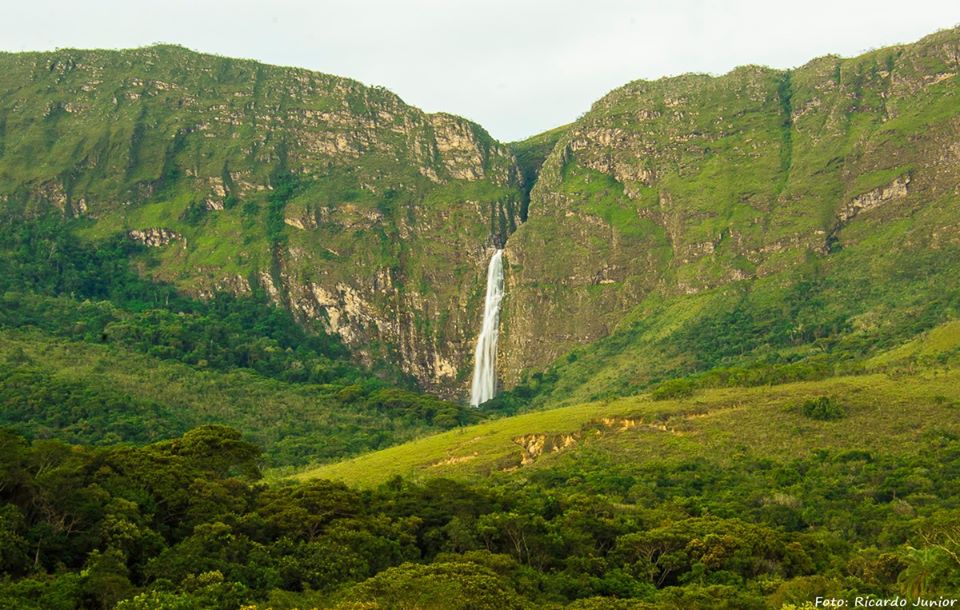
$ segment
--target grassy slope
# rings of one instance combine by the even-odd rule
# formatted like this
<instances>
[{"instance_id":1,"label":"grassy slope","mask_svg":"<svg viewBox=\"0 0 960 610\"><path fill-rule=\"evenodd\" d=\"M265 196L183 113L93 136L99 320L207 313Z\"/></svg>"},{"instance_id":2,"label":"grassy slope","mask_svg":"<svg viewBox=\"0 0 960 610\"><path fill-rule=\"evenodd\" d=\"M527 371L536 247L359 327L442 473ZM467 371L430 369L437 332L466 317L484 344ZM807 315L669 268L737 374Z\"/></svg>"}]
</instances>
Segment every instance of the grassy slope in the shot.
<instances>
[{"instance_id":1,"label":"grassy slope","mask_svg":"<svg viewBox=\"0 0 960 610\"><path fill-rule=\"evenodd\" d=\"M43 386L33 385L34 397L52 384L64 390L69 398L58 398L56 403L24 404L22 398L4 406L3 425L35 437L87 443L94 438L98 444L134 440L148 442L174 437L198 425L217 423L232 426L246 433L250 439L265 448L268 460L275 465L315 460L319 454L329 459L415 438L436 428L424 420L417 426L393 416L402 414L362 407L344 398L344 386L288 383L263 377L251 371L208 371L130 351L114 345L100 345L53 338L34 330L0 330L0 361L15 373L19 368L40 372L47 380ZM0 380L0 395L21 396L10 378Z\"/></svg>"},{"instance_id":2,"label":"grassy slope","mask_svg":"<svg viewBox=\"0 0 960 610\"><path fill-rule=\"evenodd\" d=\"M746 457L782 460L810 455L822 448L891 453L921 451L924 433L937 430L960 434L960 368L947 366L957 363L960 350L960 323L950 322L874 361L879 370L868 374L764 387L708 389L686 399L655 401L646 394L531 413L450 431L359 457L302 471L297 479L332 478L360 485L376 485L396 475L417 478L446 477L467 478L526 468L549 468L553 460L569 454L573 460L583 449L598 449L624 462L675 461L699 457L722 463ZM817 395L834 397L849 410L847 417L838 421L816 421L804 417L791 408ZM529 465L519 466L524 451L515 439L531 435L545 435L549 449ZM550 444L562 447L572 434L577 448L550 451Z\"/></svg>"},{"instance_id":3,"label":"grassy slope","mask_svg":"<svg viewBox=\"0 0 960 610\"><path fill-rule=\"evenodd\" d=\"M866 236L863 248L840 251L824 266L802 268L795 273L753 280L696 294L664 298L654 295L643 300L617 324L610 336L573 350L551 366L558 380L555 386L534 399L535 405L564 404L635 393L661 380L720 365L731 365L768 360L795 360L828 354L839 361L855 362L864 358L883 358L884 350L954 315L959 297L953 289L960 274L960 251L951 247L944 251L910 252L910 246L936 232L934 218L943 206L935 204L912 218L913 227L876 225L876 233ZM912 260L910 266L902 269L896 261Z\"/></svg>"}]
</instances>

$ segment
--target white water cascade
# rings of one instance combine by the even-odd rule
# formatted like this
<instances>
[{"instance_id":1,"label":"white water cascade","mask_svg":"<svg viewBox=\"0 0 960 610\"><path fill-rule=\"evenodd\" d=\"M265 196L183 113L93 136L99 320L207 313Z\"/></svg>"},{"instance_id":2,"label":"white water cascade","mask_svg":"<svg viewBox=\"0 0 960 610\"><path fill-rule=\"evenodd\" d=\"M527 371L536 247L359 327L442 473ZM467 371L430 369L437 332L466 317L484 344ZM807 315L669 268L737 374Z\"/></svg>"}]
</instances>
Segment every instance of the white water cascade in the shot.
<instances>
[{"instance_id":1,"label":"white water cascade","mask_svg":"<svg viewBox=\"0 0 960 610\"><path fill-rule=\"evenodd\" d=\"M493 398L496 392L496 359L500 305L503 295L504 284L502 259L503 249L498 249L491 258L488 268L482 327L475 349L475 363L472 382L470 405L477 406Z\"/></svg>"}]
</instances>

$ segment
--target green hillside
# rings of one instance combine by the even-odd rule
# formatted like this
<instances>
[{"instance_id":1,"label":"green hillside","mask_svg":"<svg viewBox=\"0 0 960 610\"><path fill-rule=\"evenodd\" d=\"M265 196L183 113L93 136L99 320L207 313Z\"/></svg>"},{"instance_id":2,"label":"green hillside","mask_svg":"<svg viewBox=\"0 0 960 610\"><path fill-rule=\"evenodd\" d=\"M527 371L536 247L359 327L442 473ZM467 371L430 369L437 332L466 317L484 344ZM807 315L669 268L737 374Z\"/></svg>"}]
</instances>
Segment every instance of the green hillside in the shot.
<instances>
[{"instance_id":1,"label":"green hillside","mask_svg":"<svg viewBox=\"0 0 960 610\"><path fill-rule=\"evenodd\" d=\"M269 304L263 292L241 298L223 294L204 302L182 295L171 286L143 279L129 265L129 257L150 255L142 247L119 239L91 245L70 232L74 225L55 218L25 220L7 210L0 217L0 424L33 438L101 445L121 442L143 444L177 436L200 424L225 424L241 429L265 450L268 465L288 465L355 454L480 419L483 413L419 393L394 367L364 368L353 362L340 340L314 325L300 326L287 312Z\"/></svg>"},{"instance_id":2,"label":"green hillside","mask_svg":"<svg viewBox=\"0 0 960 610\"><path fill-rule=\"evenodd\" d=\"M581 119L564 129L543 165L532 191L527 220L508 241L505 257L508 265L502 374L508 386L519 385L519 403L558 404L628 395L675 376L748 363L779 364L826 356L835 363L846 363L883 350L958 315L960 158L956 145L960 130L959 29L938 32L914 44L878 50L855 58L824 57L787 72L749 65L718 77L691 75L630 83L599 100Z\"/></svg>"},{"instance_id":3,"label":"green hillside","mask_svg":"<svg viewBox=\"0 0 960 610\"><path fill-rule=\"evenodd\" d=\"M960 29L849 59L828 56L787 71L747 65L723 76L689 75L629 83L602 98L576 122L506 146L464 118L413 109L390 92L340 77L196 53L169 45L130 50L0 54L0 610L240 610L561 610L798 610L830 597L865 608L900 599L921 606L960 604L960 51ZM504 249L505 285L498 358L502 393L476 410L463 404L481 312L487 263L495 247Z\"/></svg>"},{"instance_id":4,"label":"green hillside","mask_svg":"<svg viewBox=\"0 0 960 610\"><path fill-rule=\"evenodd\" d=\"M158 46L122 51L61 50L50 53L0 53L0 205L21 208L26 216L51 210L80 222L76 232L92 242L121 235L147 245L156 255L138 260L143 274L202 298L221 291L245 296L261 290L300 321L320 323L340 337L357 358L368 363L388 357L426 388L453 396L464 382L473 332L480 315L476 307L489 250L515 229L523 196L522 180L512 154L478 126L453 115L423 113L384 89L325 74L196 53L179 47Z\"/></svg>"},{"instance_id":5,"label":"green hillside","mask_svg":"<svg viewBox=\"0 0 960 610\"><path fill-rule=\"evenodd\" d=\"M14 577L0 582L0 604L22 608L395 608L750 609L807 607L817 596L844 599L951 599L959 587L960 382L953 328L945 327L892 354L883 373L763 387L702 390L683 400L638 397L527 414L452 431L333 465L302 472L299 480L257 485L257 450L227 428L198 428L179 438L143 447L72 448L49 441L28 442L0 434L6 573ZM935 366L920 366L915 358L937 358ZM315 477L336 477L348 485Z\"/></svg>"},{"instance_id":6,"label":"green hillside","mask_svg":"<svg viewBox=\"0 0 960 610\"><path fill-rule=\"evenodd\" d=\"M265 464L277 466L341 458L416 438L421 435L478 420L481 415L445 401L375 383L297 383L268 378L249 370L224 371L203 370L115 347L53 338L40 333L0 330L0 425L35 439L57 439L72 443L106 445L124 442L142 444L179 436L203 424L223 424L246 432L246 438L265 449Z\"/></svg>"},{"instance_id":7,"label":"green hillside","mask_svg":"<svg viewBox=\"0 0 960 610\"><path fill-rule=\"evenodd\" d=\"M385 90L339 77L201 54L168 45L123 51L0 54L0 200L26 217L49 210L75 220L75 232L92 243L121 236L148 246L132 257L141 273L195 296L263 293L303 324L321 324L365 364L390 361L432 393L455 399L464 397L480 313L485 266L494 245L505 245L507 270L499 373L505 387L519 386L518 408L594 400L646 390L664 379L747 362L789 363L828 351L834 361L859 360L957 315L957 281L958 85L958 29L853 58L825 57L788 71L746 65L722 76L691 75L630 83L604 96L578 121L510 146L497 143L480 127L451 115L422 113Z\"/></svg>"},{"instance_id":8,"label":"green hillside","mask_svg":"<svg viewBox=\"0 0 960 610\"><path fill-rule=\"evenodd\" d=\"M300 483L330 478L377 491L419 485L435 494L459 481L467 487L498 489L516 503L493 519L516 560L548 574L562 574L578 582L579 591L605 595L572 603L571 608L808 608L816 597L873 600L902 596L950 600L957 590L958 507L957 469L960 464L960 335L953 321L871 361L877 372L808 382L698 390L679 400L646 395L535 412L471 426L297 474ZM639 519L637 524L610 547L586 552L598 568L594 580L576 572L583 557L563 568L539 554L564 554L575 522L594 543L620 519ZM412 599L391 581L404 578L399 571L388 571L348 594L386 604ZM479 539L487 518L465 521L449 521L448 536L473 523ZM777 553L778 543L797 553L788 559ZM634 579L656 588L641 594ZM615 573L623 589L610 585ZM432 566L444 567L439 557Z\"/></svg>"},{"instance_id":9,"label":"green hillside","mask_svg":"<svg viewBox=\"0 0 960 610\"><path fill-rule=\"evenodd\" d=\"M696 390L685 398L659 399L646 395L558 408L511 417L451 431L362 456L298 473L298 480L326 478L362 485L380 484L397 475L418 480L440 477L472 478L541 469L550 470L562 454L576 461L578 453L604 453L626 465L670 464L689 459L703 459L725 467L740 459L781 461L808 458L823 450L838 451L857 450L894 456L922 452L928 433L960 434L960 372L955 367L960 356L960 337L955 334L947 352L953 361L949 367L929 369L905 362L885 374L877 373L758 387L736 387ZM845 416L837 421L811 422L798 406L823 395L844 406Z\"/></svg>"}]
</instances>

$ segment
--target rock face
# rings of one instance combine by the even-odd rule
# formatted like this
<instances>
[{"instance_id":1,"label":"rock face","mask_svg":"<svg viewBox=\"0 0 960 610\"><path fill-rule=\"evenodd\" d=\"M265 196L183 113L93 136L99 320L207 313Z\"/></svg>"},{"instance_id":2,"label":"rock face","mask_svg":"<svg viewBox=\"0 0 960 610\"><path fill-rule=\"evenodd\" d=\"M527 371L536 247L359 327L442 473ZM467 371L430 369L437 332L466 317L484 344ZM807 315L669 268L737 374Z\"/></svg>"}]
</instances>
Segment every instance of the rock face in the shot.
<instances>
[{"instance_id":1,"label":"rock face","mask_svg":"<svg viewBox=\"0 0 960 610\"><path fill-rule=\"evenodd\" d=\"M426 389L448 396L464 396L482 309L485 266L496 247L505 246L506 294L502 309L499 365L503 382L513 385L523 371L540 369L577 346L611 335L651 305L762 281L787 285L794 270L810 266L826 277L877 268L891 282L900 257L960 246L960 79L960 30L949 30L909 46L879 50L855 59L821 58L790 72L748 65L721 77L694 75L629 84L602 98L581 120L514 146L520 158L474 123L446 114L425 114L387 91L334 76L194 53L169 45L121 52L63 50L52 53L0 54L0 202L84 217L98 236L121 233L152 247L144 270L195 295L259 292L305 321L317 321L339 336L364 361L394 361Z\"/></svg>"},{"instance_id":2,"label":"rock face","mask_svg":"<svg viewBox=\"0 0 960 610\"><path fill-rule=\"evenodd\" d=\"M905 199L908 194L908 187L911 177L907 174L899 177L889 184L871 190L855 197L838 211L837 220L839 224L847 223L859 214L875 209L888 202Z\"/></svg>"},{"instance_id":3,"label":"rock face","mask_svg":"<svg viewBox=\"0 0 960 610\"><path fill-rule=\"evenodd\" d=\"M148 247L159 247L164 246L174 241L183 239L182 235L174 231L163 228L150 228L141 230L135 229L128 232L129 238Z\"/></svg>"},{"instance_id":4,"label":"rock face","mask_svg":"<svg viewBox=\"0 0 960 610\"><path fill-rule=\"evenodd\" d=\"M906 218L915 236L898 241L899 252L876 252L876 270L899 263L880 259L924 251L937 236L958 236L956 205L960 191L960 79L960 29L937 33L913 45L880 50L855 59L821 58L791 72L748 66L721 77L694 75L628 84L596 102L589 112L565 131L544 163L531 194L527 220L510 239L504 255L508 265L501 361L506 382L514 383L521 371L541 368L574 347L607 335L639 304L720 289L725 286L777 277L814 262L827 273L834 264L833 251L868 252L870 236L904 229Z\"/></svg>"},{"instance_id":5,"label":"rock face","mask_svg":"<svg viewBox=\"0 0 960 610\"><path fill-rule=\"evenodd\" d=\"M512 153L476 125L454 115L427 115L387 91L325 74L197 54L178 47L160 46L128 51L67 51L0 55L0 197L57 209L67 217L82 215L96 221L100 235L118 232L158 250L151 273L193 294L208 296L220 290L261 292L305 321L317 320L341 337L362 360L389 359L431 391L458 396L467 380L474 337L479 324L484 272L490 253L517 226L523 183Z\"/></svg>"}]
</instances>

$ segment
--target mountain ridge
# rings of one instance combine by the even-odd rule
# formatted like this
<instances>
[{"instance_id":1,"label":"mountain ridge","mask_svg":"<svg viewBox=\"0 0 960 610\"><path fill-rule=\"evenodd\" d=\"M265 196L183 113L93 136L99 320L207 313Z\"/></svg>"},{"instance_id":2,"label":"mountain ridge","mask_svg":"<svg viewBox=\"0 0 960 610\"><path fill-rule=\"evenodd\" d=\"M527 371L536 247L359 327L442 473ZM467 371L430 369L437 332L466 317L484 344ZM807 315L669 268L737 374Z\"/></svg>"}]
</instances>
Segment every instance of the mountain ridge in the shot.
<instances>
[{"instance_id":1,"label":"mountain ridge","mask_svg":"<svg viewBox=\"0 0 960 610\"><path fill-rule=\"evenodd\" d=\"M689 75L654 81L636 81L607 94L565 132L544 163L531 194L530 214L507 245L509 299L505 308L504 372L509 386L549 364L563 369L562 356L578 357L591 342L620 334L659 309L678 321L710 300L712 309L767 318L786 317L796 334L843 336L849 331L830 327L881 315L880 307L903 308L881 292L894 289L892 252L924 261L936 250L957 247L953 201L957 198L957 78L959 29L936 33L913 45L882 49L852 59L818 58L791 72L745 66L720 77ZM680 366L643 362L626 375L608 368L633 390L680 371L699 368L697 351L662 336L645 349ZM872 269L870 283L879 293L854 306L848 295L859 290L852 269ZM946 280L957 272L944 260L926 269ZM812 282L831 294L830 299L815 293L790 296L790 288L808 290ZM820 311L788 299L827 302ZM790 345L773 346L752 356L774 355ZM667 325L658 331L677 335Z\"/></svg>"},{"instance_id":2,"label":"mountain ridge","mask_svg":"<svg viewBox=\"0 0 960 610\"><path fill-rule=\"evenodd\" d=\"M27 206L53 206L65 215L87 218L86 237L96 239L122 232L159 250L150 275L198 296L222 290L248 294L256 284L267 290L274 302L304 319L320 320L342 338L363 362L392 355L425 386L450 393L469 354L475 313L462 302L472 297L474 282L463 282L465 276L482 277L483 253L515 225L521 182L510 153L477 125L445 113L426 114L403 104L395 94L350 80L302 70L200 55L172 47L150 47L129 52L63 51L50 54L8 55L1 95L4 139L0 157L0 198ZM32 157L44 160L38 167L23 163ZM431 251L446 243L442 258Z\"/></svg>"},{"instance_id":3,"label":"mountain ridge","mask_svg":"<svg viewBox=\"0 0 960 610\"><path fill-rule=\"evenodd\" d=\"M205 298L221 290L242 294L261 289L302 321L316 320L342 338L360 361L395 360L426 389L448 397L463 396L478 322L484 268L494 246L506 244L508 296L503 305L500 378L507 389L595 341L615 335L652 308L689 308L698 295L717 294L713 307L734 307L724 290L751 294L750 284L778 275L780 283L797 285L880 226L871 218L897 219L898 209L919 211L932 197L949 211L952 148L936 151L955 127L954 100L957 28L849 59L823 56L791 70L742 65L719 77L691 74L629 82L602 97L576 122L517 143L499 144L479 125L445 113L424 114L382 88L311 71L201 54L168 44L126 51L76 51L0 55L0 61L12 64L0 93L0 199L23 206L52 206L81 220L80 234L94 241L120 232L151 247L135 263L141 272ZM656 351L677 366L642 368L616 383L638 389L664 376L703 368L673 339ZM927 217L924 230L952 249L947 213L941 223ZM77 77L84 70L108 74L112 97L99 76ZM26 99L48 99L35 113L24 108ZM838 325L866 311L837 313ZM928 142L926 151L910 152L911 140ZM40 167L24 167L23 158L45 158Z\"/></svg>"}]
</instances>

